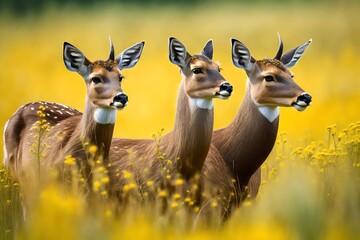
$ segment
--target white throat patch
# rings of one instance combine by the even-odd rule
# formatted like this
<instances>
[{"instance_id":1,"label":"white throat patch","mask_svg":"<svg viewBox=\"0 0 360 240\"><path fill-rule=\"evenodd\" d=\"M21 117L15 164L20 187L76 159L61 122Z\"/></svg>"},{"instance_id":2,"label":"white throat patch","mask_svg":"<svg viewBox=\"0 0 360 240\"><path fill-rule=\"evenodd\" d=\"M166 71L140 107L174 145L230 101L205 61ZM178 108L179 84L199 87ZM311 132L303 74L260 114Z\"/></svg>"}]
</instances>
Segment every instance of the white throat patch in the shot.
<instances>
[{"instance_id":1,"label":"white throat patch","mask_svg":"<svg viewBox=\"0 0 360 240\"><path fill-rule=\"evenodd\" d=\"M94 114L94 118L97 123L104 124L114 124L116 120L116 116L117 110L112 108L106 108L98 107L97 109L96 107Z\"/></svg>"},{"instance_id":2,"label":"white throat patch","mask_svg":"<svg viewBox=\"0 0 360 240\"><path fill-rule=\"evenodd\" d=\"M268 119L268 121L272 122L279 116L280 110L279 112L279 107L275 107L263 106L259 105L258 108L260 112L264 117Z\"/></svg>"},{"instance_id":3,"label":"white throat patch","mask_svg":"<svg viewBox=\"0 0 360 240\"><path fill-rule=\"evenodd\" d=\"M189 101L190 107L199 107L197 108L212 110L214 106L214 103L212 98L208 99L209 98L189 98Z\"/></svg>"}]
</instances>

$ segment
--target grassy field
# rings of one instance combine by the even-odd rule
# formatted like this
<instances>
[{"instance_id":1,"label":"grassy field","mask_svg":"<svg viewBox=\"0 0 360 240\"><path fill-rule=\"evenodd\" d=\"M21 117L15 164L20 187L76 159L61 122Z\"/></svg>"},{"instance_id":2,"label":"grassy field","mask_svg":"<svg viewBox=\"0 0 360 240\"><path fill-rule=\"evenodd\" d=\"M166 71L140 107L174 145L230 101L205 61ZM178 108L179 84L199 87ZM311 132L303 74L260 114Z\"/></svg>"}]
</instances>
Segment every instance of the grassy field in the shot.
<instances>
[{"instance_id":1,"label":"grassy field","mask_svg":"<svg viewBox=\"0 0 360 240\"><path fill-rule=\"evenodd\" d=\"M360 122L360 82L357 78L357 72L360 66L360 37L359 4L340 3L332 5L289 4L285 6L255 5L224 5L178 8L173 7L141 9L129 6L116 6L85 10L68 8L60 9L50 9L40 14L17 17L2 13L0 24L0 80L2 92L0 96L0 131L17 108L28 102L42 100L62 103L83 110L85 95L85 86L80 77L66 70L62 61L62 42L67 41L78 47L91 60L107 58L108 52L108 35L112 38L117 53L142 40L146 41L144 52L137 67L124 71L126 77L122 87L129 97L129 105L119 113L115 129L115 137L151 138L152 134L164 128L166 132L172 129L175 110L175 100L180 77L177 67L169 63L167 48L168 36L175 36L184 43L190 53L198 53L209 38L214 40L214 59L221 63L223 76L234 86L234 95L227 101L215 101L215 129L225 127L234 117L244 95L246 77L243 71L233 67L230 56L230 38L235 38L245 43L255 58L273 57L278 47L276 32L281 33L286 51L313 38L313 43L293 70L296 82L313 97L313 105L301 113L292 108L281 108L279 137L273 152L263 166L264 180L258 199L253 202L246 202L224 226L211 228L200 224L191 230L182 225L183 216L181 207L175 208L164 218L151 211L139 211L136 206L130 207L119 217L115 217L101 198L92 210L85 206L83 196L74 194L64 194L58 188L50 186L40 192L26 223L22 223L18 195L18 188L4 168L0 169L0 208L2 212L0 219L0 239L12 238L15 234L19 239L57 239L60 233L63 239L146 239L150 238L207 239L273 239L355 239L359 237L360 215Z\"/></svg>"}]
</instances>

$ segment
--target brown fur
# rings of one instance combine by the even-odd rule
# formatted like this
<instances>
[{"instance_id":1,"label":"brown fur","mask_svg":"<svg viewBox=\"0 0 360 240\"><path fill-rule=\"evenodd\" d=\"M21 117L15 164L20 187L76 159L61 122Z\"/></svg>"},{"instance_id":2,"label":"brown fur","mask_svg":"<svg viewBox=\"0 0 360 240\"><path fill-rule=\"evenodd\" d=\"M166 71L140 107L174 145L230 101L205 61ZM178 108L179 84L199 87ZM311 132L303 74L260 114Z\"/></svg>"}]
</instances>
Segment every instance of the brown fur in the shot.
<instances>
[{"instance_id":1,"label":"brown fur","mask_svg":"<svg viewBox=\"0 0 360 240\"><path fill-rule=\"evenodd\" d=\"M189 106L188 97L185 93L182 84L179 90L177 110L175 122L173 130L161 138L159 145L159 150L161 154L165 154L165 158L172 161L174 165L173 173L178 172L186 179L188 180L196 174L201 172L205 159L209 150L213 128L213 110L194 108L192 111ZM110 155L111 163L116 170L108 171L112 174L135 166L135 171L140 179L140 184L145 184L147 180L151 179L157 182L161 181L161 163L158 157L156 150L158 144L156 140L146 139L114 139L111 146ZM114 189L122 189L123 182L121 178L114 180ZM144 174L143 169L149 170L148 174Z\"/></svg>"},{"instance_id":2,"label":"brown fur","mask_svg":"<svg viewBox=\"0 0 360 240\"><path fill-rule=\"evenodd\" d=\"M279 117L272 122L269 122L266 118L262 116L252 99L248 91L247 92L236 117L226 128L215 131L213 135L213 140L212 142L220 152L231 172L231 178L235 179L239 184L238 192L246 187L252 174L258 169L271 151L275 142L278 128Z\"/></svg>"},{"instance_id":3,"label":"brown fur","mask_svg":"<svg viewBox=\"0 0 360 240\"><path fill-rule=\"evenodd\" d=\"M252 71L246 73L249 77L245 96L235 119L225 128L214 131L213 135L212 144L217 148L227 167L230 173L227 177L235 179L237 184L234 185L237 197L233 203L236 205L240 203L244 195L250 194L251 198L256 196L261 182L261 174L260 167L270 153L275 143L278 129L279 117L271 122L264 117L260 112L254 100L267 106L289 106L296 101L297 97L304 92L291 78L291 72L278 60L265 59L263 60L255 61ZM262 72L273 75L276 81L269 83L265 82ZM222 171L215 171L211 176L222 175Z\"/></svg>"}]
</instances>

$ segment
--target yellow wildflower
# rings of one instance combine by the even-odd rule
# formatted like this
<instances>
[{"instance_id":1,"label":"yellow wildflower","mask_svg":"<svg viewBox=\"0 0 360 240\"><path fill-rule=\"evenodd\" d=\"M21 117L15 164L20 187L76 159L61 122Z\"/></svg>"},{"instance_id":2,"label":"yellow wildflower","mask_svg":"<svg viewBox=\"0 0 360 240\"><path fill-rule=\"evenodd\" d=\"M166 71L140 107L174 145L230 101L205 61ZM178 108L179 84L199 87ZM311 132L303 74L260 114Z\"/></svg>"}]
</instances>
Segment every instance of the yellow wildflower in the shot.
<instances>
[{"instance_id":1,"label":"yellow wildflower","mask_svg":"<svg viewBox=\"0 0 360 240\"><path fill-rule=\"evenodd\" d=\"M174 182L176 183L174 184L178 186L183 184L184 182L184 180L182 179L178 179Z\"/></svg>"},{"instance_id":2,"label":"yellow wildflower","mask_svg":"<svg viewBox=\"0 0 360 240\"><path fill-rule=\"evenodd\" d=\"M190 197L186 197L184 200L185 203L189 203L191 200L191 198Z\"/></svg>"},{"instance_id":3,"label":"yellow wildflower","mask_svg":"<svg viewBox=\"0 0 360 240\"><path fill-rule=\"evenodd\" d=\"M95 154L98 150L98 149L96 145L92 145L88 148L88 152L91 154Z\"/></svg>"},{"instance_id":4,"label":"yellow wildflower","mask_svg":"<svg viewBox=\"0 0 360 240\"><path fill-rule=\"evenodd\" d=\"M212 203L211 201L211 207L213 207L214 208L218 206L218 205L217 201L213 201Z\"/></svg>"},{"instance_id":5,"label":"yellow wildflower","mask_svg":"<svg viewBox=\"0 0 360 240\"><path fill-rule=\"evenodd\" d=\"M125 179L129 179L132 178L132 173L126 170L121 171L123 172L123 176Z\"/></svg>"},{"instance_id":6,"label":"yellow wildflower","mask_svg":"<svg viewBox=\"0 0 360 240\"><path fill-rule=\"evenodd\" d=\"M124 184L123 190L126 192L136 188L137 185L134 183L130 183L125 185Z\"/></svg>"},{"instance_id":7,"label":"yellow wildflower","mask_svg":"<svg viewBox=\"0 0 360 240\"><path fill-rule=\"evenodd\" d=\"M101 185L99 181L94 181L93 186L93 188L94 192L100 191L99 190Z\"/></svg>"},{"instance_id":8,"label":"yellow wildflower","mask_svg":"<svg viewBox=\"0 0 360 240\"><path fill-rule=\"evenodd\" d=\"M101 182L107 184L105 183L109 183L110 180L109 177L103 177L101 180Z\"/></svg>"},{"instance_id":9,"label":"yellow wildflower","mask_svg":"<svg viewBox=\"0 0 360 240\"><path fill-rule=\"evenodd\" d=\"M154 181L150 180L146 182L146 184L149 188L150 187L154 185Z\"/></svg>"},{"instance_id":10,"label":"yellow wildflower","mask_svg":"<svg viewBox=\"0 0 360 240\"><path fill-rule=\"evenodd\" d=\"M64 161L65 164L69 166L74 166L76 161L75 158L70 155L66 156L66 157Z\"/></svg>"},{"instance_id":11,"label":"yellow wildflower","mask_svg":"<svg viewBox=\"0 0 360 240\"><path fill-rule=\"evenodd\" d=\"M163 190L162 189L159 193L159 197L166 197L167 196L167 192Z\"/></svg>"},{"instance_id":12,"label":"yellow wildflower","mask_svg":"<svg viewBox=\"0 0 360 240\"><path fill-rule=\"evenodd\" d=\"M172 208L176 208L180 205L176 202L172 202L171 207Z\"/></svg>"}]
</instances>

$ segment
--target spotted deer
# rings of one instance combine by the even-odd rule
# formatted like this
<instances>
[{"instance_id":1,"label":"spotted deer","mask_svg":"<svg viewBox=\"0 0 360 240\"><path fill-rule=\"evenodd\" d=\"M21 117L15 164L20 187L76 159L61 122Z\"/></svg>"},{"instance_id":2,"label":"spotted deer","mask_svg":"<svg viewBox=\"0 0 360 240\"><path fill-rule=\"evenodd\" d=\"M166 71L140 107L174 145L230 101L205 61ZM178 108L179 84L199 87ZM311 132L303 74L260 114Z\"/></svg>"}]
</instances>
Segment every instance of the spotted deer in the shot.
<instances>
[{"instance_id":1,"label":"spotted deer","mask_svg":"<svg viewBox=\"0 0 360 240\"><path fill-rule=\"evenodd\" d=\"M220 153L220 154L231 174L227 177L235 179L234 189L237 195L249 187L251 196L255 197L258 191L260 185L261 175L260 167L270 153L274 145L277 135L279 120L279 107L293 107L300 111L304 110L311 104L311 96L298 86L294 79L294 74L288 69L295 65L303 54L311 42L311 40L283 54L283 43L279 35L279 47L278 51L273 59L269 59L255 60L246 46L242 43L235 39L231 39L232 47L232 60L235 66L244 70L247 74L246 91L245 96L234 120L226 127L222 129L214 131L212 143ZM215 170L208 177L217 176L223 172Z\"/></svg>"},{"instance_id":2,"label":"spotted deer","mask_svg":"<svg viewBox=\"0 0 360 240\"><path fill-rule=\"evenodd\" d=\"M144 45L143 41L127 49L115 58L113 45L110 39L110 53L107 60L97 60L93 62L87 59L81 51L71 44L64 42L63 49L63 60L67 69L78 73L84 80L86 87L85 109L83 114L72 108L60 104L44 102L36 102L27 104L16 111L6 124L4 131L5 164L21 179L23 173L29 171L34 163L34 155L29 150L34 141L35 132L30 129L39 121L38 110L40 109L50 127L49 131L43 140L47 145L43 152L44 156L41 163L42 166L51 167L57 166L62 170L65 157L69 155L73 156L84 171L85 176L90 172L87 162L88 154L86 148L91 145L97 146L98 151L104 162L108 161L109 153L117 111L123 109L128 103L128 98L121 88L123 76L122 69L131 68L136 65L141 55Z\"/></svg>"}]
</instances>

